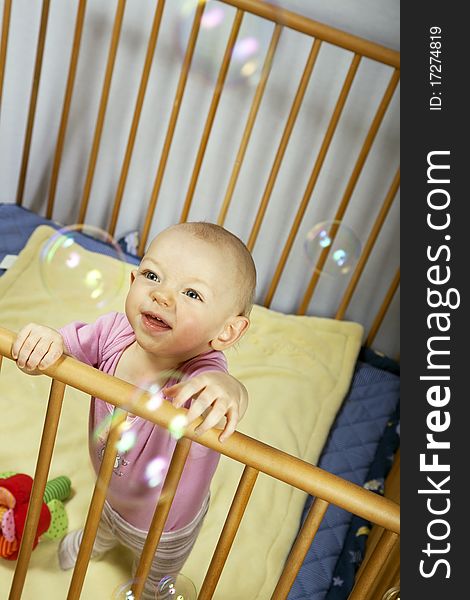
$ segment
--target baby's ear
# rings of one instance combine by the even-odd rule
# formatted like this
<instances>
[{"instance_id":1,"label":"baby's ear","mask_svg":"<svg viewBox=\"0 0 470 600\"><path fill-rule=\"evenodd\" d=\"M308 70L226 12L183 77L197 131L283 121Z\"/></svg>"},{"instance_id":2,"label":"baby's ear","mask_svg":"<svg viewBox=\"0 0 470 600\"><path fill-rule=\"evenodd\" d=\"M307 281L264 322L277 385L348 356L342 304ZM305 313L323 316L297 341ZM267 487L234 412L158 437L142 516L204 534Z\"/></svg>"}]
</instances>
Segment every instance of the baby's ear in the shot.
<instances>
[{"instance_id":1,"label":"baby's ear","mask_svg":"<svg viewBox=\"0 0 470 600\"><path fill-rule=\"evenodd\" d=\"M247 330L250 324L248 317L240 315L238 316L230 317L226 322L223 328L216 338L215 338L209 343L214 350L224 351L223 350L227 349L241 339L241 338Z\"/></svg>"},{"instance_id":2,"label":"baby's ear","mask_svg":"<svg viewBox=\"0 0 470 600\"><path fill-rule=\"evenodd\" d=\"M131 271L130 276L130 284L132 285L136 277L138 271L136 270L138 269L135 269Z\"/></svg>"}]
</instances>

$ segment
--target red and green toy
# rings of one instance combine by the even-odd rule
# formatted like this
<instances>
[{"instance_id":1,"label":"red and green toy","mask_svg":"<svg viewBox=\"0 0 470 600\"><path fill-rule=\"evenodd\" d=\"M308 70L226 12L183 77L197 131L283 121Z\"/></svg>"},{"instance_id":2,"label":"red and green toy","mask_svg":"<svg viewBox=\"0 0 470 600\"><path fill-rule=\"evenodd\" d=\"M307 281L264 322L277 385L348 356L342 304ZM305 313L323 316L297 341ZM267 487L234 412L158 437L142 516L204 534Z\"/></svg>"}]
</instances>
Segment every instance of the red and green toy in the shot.
<instances>
[{"instance_id":1,"label":"red and green toy","mask_svg":"<svg viewBox=\"0 0 470 600\"><path fill-rule=\"evenodd\" d=\"M33 481L29 475L9 472L0 474L0 557L10 560L16 560L19 550L24 528ZM60 476L47 482L37 530L33 546L33 550L37 545L40 539L60 539L67 533L68 525L68 520L63 501L70 497L71 487L71 480L66 476Z\"/></svg>"}]
</instances>

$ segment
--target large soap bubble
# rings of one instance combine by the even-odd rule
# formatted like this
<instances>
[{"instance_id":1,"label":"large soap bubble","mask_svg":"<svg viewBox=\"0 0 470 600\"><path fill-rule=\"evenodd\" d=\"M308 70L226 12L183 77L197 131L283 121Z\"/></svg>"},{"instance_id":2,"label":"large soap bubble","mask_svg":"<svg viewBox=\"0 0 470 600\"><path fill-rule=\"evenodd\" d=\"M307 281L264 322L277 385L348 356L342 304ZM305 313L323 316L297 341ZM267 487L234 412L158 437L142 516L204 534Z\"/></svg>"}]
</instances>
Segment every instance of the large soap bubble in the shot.
<instances>
[{"instance_id":1,"label":"large soap bubble","mask_svg":"<svg viewBox=\"0 0 470 600\"><path fill-rule=\"evenodd\" d=\"M255 83L259 80L267 50L270 42L274 27L274 22L245 13L237 40L233 48L230 66L226 80L226 85L237 84L244 82ZM235 13L235 8L216 1L208 0L206 4L202 18L194 56L192 63L192 68L203 74L209 81L214 82L217 77L230 33ZM178 41L179 51L184 54L191 29L198 0L186 0L180 7L178 29ZM273 6L272 2L265 3Z\"/></svg>"},{"instance_id":2,"label":"large soap bubble","mask_svg":"<svg viewBox=\"0 0 470 600\"><path fill-rule=\"evenodd\" d=\"M196 589L194 583L187 577L180 573L176 578L172 576L167 576L162 578L157 587L156 600L196 600Z\"/></svg>"},{"instance_id":3,"label":"large soap bubble","mask_svg":"<svg viewBox=\"0 0 470 600\"><path fill-rule=\"evenodd\" d=\"M357 262L361 251L361 244L358 238L354 232L340 221L325 221L317 224L308 232L305 242L305 251L309 260L313 265L316 271L322 274L326 274L333 277L343 276L350 272ZM322 255L324 260L323 264L319 263L320 258ZM325 253L328 252L325 260Z\"/></svg>"},{"instance_id":4,"label":"large soap bubble","mask_svg":"<svg viewBox=\"0 0 470 600\"><path fill-rule=\"evenodd\" d=\"M56 299L66 301L72 298L76 300L88 303L100 309L105 307L123 292L127 285L126 266L124 260L124 253L118 243L105 231L89 225L78 224L59 229L47 240L42 249L40 260L40 273L42 282L47 292ZM84 247L91 248L92 252L86 251ZM96 253L108 255L106 257L100 256Z\"/></svg>"}]
</instances>

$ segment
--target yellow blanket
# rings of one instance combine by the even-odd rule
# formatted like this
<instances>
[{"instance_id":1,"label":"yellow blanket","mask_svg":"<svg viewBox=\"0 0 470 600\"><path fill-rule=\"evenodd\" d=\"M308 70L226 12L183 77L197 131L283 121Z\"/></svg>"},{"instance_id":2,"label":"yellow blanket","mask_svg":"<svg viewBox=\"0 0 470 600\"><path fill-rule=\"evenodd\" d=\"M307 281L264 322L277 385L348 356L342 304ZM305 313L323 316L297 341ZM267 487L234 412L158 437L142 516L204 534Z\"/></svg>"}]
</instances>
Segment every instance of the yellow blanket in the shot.
<instances>
[{"instance_id":1,"label":"yellow blanket","mask_svg":"<svg viewBox=\"0 0 470 600\"><path fill-rule=\"evenodd\" d=\"M231 373L245 383L250 395L250 406L238 430L309 462L316 463L336 414L347 391L362 337L362 327L355 323L311 317L287 316L255 305L252 315L252 326L239 345L227 353ZM306 494L260 474L215 595L215 600L269 600L297 531ZM80 282L90 265L114 281L123 276L122 268L112 259L80 249L80 264L75 270L52 264L48 268L57 268L57 280L62 282L60 294L52 295L40 272L40 249L54 230L42 225L33 234L16 262L0 280L0 325L15 331L28 322L33 321L57 327L73 320L91 321L104 311L123 309L130 266L125 266L125 282L103 310L84 300ZM32 377L21 373L11 361L5 360L0 379L0 398L2 403L0 471L12 470L33 475L50 382L46 376ZM88 398L81 392L67 388L50 477L66 474L72 479L73 496L66 504L71 530L83 525L94 482L87 449L87 426ZM201 534L183 572L199 590L243 468L223 456L211 487L212 501ZM23 597L28 600L47 590L48 600L64 598L72 572L60 572L56 555L57 542L43 540L33 552ZM130 556L121 549L110 552L101 562L90 562L82 597L88 600L113 598L114 591L130 578ZM0 590L8 590L15 564L0 558Z\"/></svg>"}]
</instances>

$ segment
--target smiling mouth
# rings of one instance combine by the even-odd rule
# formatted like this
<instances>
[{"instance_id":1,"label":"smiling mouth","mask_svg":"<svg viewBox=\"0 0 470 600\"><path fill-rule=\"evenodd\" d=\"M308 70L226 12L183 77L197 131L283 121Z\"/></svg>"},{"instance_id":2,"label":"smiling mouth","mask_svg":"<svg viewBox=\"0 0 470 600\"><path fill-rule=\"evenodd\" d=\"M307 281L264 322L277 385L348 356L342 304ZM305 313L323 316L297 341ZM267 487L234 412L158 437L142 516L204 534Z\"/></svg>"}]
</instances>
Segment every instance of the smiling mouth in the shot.
<instances>
[{"instance_id":1,"label":"smiling mouth","mask_svg":"<svg viewBox=\"0 0 470 600\"><path fill-rule=\"evenodd\" d=\"M142 319L146 327L154 331L165 331L173 329L169 324L159 317L151 313L142 313Z\"/></svg>"}]
</instances>

